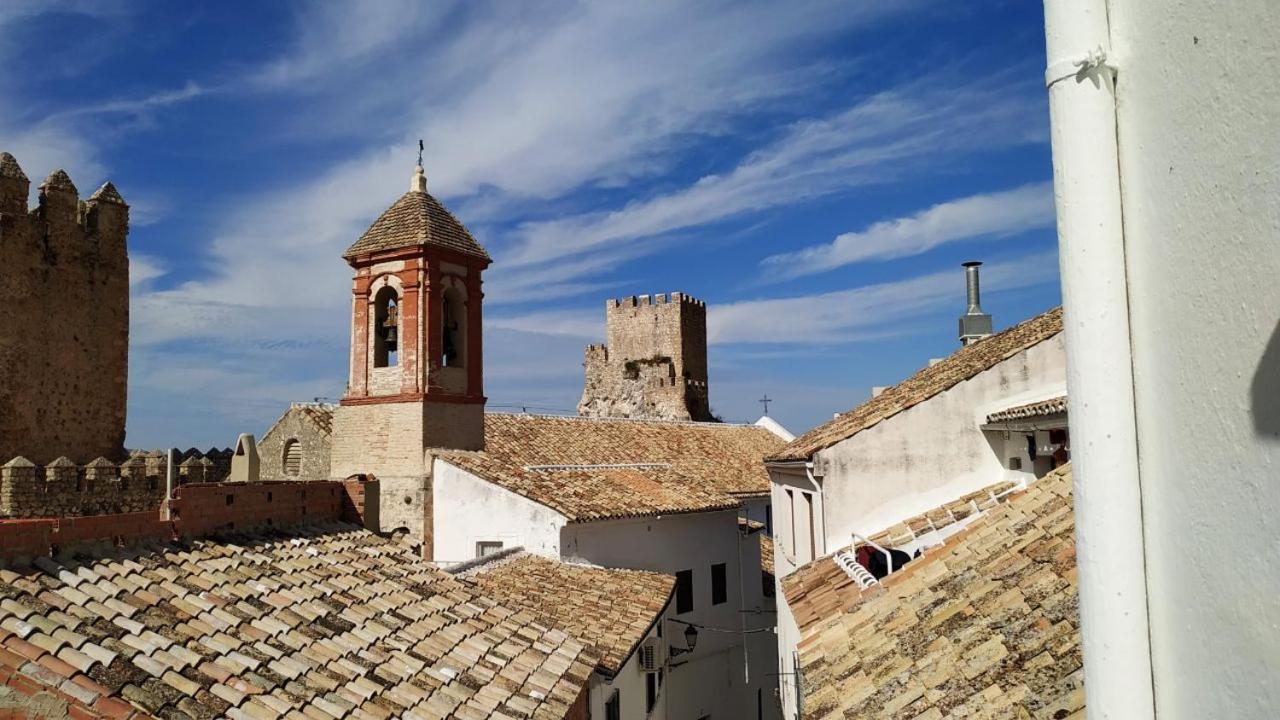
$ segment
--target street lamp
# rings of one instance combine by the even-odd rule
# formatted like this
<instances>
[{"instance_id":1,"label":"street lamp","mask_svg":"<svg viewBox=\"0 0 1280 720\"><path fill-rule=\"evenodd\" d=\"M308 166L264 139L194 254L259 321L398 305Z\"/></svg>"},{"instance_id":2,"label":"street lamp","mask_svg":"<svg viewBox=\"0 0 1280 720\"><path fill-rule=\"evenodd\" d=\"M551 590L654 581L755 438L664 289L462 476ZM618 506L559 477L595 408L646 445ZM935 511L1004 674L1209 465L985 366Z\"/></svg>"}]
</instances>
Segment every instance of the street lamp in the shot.
<instances>
[{"instance_id":1,"label":"street lamp","mask_svg":"<svg viewBox=\"0 0 1280 720\"><path fill-rule=\"evenodd\" d=\"M682 654L692 652L696 647L698 636L697 628L691 624L686 624L686 628L683 632L687 648L670 647L670 654L673 658Z\"/></svg>"}]
</instances>

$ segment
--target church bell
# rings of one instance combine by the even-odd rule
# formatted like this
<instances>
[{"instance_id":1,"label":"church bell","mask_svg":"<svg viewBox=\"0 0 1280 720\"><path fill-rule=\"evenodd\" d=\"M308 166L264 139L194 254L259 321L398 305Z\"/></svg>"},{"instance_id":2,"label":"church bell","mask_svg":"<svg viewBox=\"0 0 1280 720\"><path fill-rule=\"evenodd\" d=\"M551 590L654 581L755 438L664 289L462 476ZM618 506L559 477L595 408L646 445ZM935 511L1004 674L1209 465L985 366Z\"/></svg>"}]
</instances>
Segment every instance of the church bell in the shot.
<instances>
[{"instance_id":1,"label":"church bell","mask_svg":"<svg viewBox=\"0 0 1280 720\"><path fill-rule=\"evenodd\" d=\"M391 352L397 351L398 337L398 308L392 306L387 309L387 316L383 324L384 338L387 350Z\"/></svg>"}]
</instances>

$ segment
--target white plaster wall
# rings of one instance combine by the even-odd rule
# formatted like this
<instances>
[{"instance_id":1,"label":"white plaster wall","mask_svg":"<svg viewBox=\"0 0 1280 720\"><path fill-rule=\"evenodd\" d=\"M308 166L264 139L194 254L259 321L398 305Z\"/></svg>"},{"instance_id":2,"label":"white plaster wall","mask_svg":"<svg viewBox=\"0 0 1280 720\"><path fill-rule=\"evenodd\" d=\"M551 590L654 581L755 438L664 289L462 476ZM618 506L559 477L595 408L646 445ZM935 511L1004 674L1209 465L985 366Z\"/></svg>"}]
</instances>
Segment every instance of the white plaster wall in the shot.
<instances>
[{"instance_id":1,"label":"white plaster wall","mask_svg":"<svg viewBox=\"0 0 1280 720\"><path fill-rule=\"evenodd\" d=\"M433 504L434 533L433 544L433 560L443 563L453 563L476 558L476 543L480 541L502 541L505 547L522 546L530 553L560 559L560 532L567 519L560 513L477 477L440 459L434 461Z\"/></svg>"},{"instance_id":2,"label":"white plaster wall","mask_svg":"<svg viewBox=\"0 0 1280 720\"><path fill-rule=\"evenodd\" d=\"M1112 42L1118 64L1118 130L1152 648L1157 715L1162 718L1275 718L1280 707L1280 520L1280 124L1280 3L1266 0L1207 3L1184 0L1112 0L1110 11ZM1077 482L1106 482L1106 478L1077 478Z\"/></svg>"},{"instance_id":3,"label":"white plaster wall","mask_svg":"<svg viewBox=\"0 0 1280 720\"><path fill-rule=\"evenodd\" d=\"M759 538L739 535L736 510L565 525L560 537L564 560L581 560L605 566L651 570L671 574L687 569L694 570L694 610L684 614L675 614L674 600L667 617L724 629L773 625L771 616L740 613L740 609L751 609L743 596L741 578L750 578L752 589L747 595L759 603ZM667 676L667 712L672 720L695 720L707 714L715 718L756 718L756 689L770 696L776 680L768 675L776 664L773 634L759 632L746 643L740 633L702 631L695 651L675 658ZM711 605L711 565L726 563L727 602ZM664 631L669 644L683 648L683 624L668 622ZM739 560L750 557L754 546L754 562L744 560L740 575ZM774 706L771 701L766 703L766 712Z\"/></svg>"},{"instance_id":4,"label":"white plaster wall","mask_svg":"<svg viewBox=\"0 0 1280 720\"><path fill-rule=\"evenodd\" d=\"M664 720L667 716L667 684L665 675L652 714L646 711L647 693L646 673L641 669L638 659L638 653L633 653L614 678L606 679L599 671L592 673L589 695L591 718L606 718L605 705L616 690L619 694L621 717L625 720ZM646 636L646 638L657 635L657 624Z\"/></svg>"},{"instance_id":5,"label":"white plaster wall","mask_svg":"<svg viewBox=\"0 0 1280 720\"><path fill-rule=\"evenodd\" d=\"M1010 477L1002 459L1003 447L993 447L991 438L979 429L979 417L993 410L1065 392L1065 356L1061 333L954 387L816 454L814 466L823 470L826 546L833 549L850 544L852 532L870 535L901 520L929 510L969 492ZM807 547L796 550L806 556Z\"/></svg>"},{"instance_id":6,"label":"white plaster wall","mask_svg":"<svg viewBox=\"0 0 1280 720\"><path fill-rule=\"evenodd\" d=\"M774 531L775 573L779 578L787 576L797 567L811 561L809 537L811 530L804 498L807 492L812 498L814 505L813 529L817 557L826 554L828 545L823 520L824 515L822 486L809 479L803 466L782 468L770 467Z\"/></svg>"}]
</instances>

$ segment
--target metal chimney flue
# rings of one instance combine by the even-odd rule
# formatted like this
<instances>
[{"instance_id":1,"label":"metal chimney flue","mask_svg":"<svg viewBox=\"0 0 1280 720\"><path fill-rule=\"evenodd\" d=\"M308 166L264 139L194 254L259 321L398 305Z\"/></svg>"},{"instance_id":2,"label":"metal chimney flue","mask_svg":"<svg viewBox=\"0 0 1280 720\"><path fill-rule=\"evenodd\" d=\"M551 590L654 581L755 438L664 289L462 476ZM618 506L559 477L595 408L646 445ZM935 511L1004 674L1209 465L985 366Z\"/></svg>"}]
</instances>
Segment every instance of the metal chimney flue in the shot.
<instances>
[{"instance_id":1,"label":"metal chimney flue","mask_svg":"<svg viewBox=\"0 0 1280 720\"><path fill-rule=\"evenodd\" d=\"M983 312L980 303L980 292L979 269L983 262L978 261L963 262L966 278L967 302L967 311L959 318L959 337L962 345L968 345L992 334L992 316Z\"/></svg>"}]
</instances>

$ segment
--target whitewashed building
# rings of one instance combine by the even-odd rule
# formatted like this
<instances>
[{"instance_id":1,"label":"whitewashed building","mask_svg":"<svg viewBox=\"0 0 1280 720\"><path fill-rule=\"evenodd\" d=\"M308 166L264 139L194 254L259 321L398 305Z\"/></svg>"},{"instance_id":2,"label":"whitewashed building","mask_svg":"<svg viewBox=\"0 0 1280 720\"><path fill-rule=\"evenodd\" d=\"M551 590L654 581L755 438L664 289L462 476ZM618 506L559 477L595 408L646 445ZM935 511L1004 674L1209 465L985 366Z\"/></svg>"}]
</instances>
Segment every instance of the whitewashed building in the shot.
<instances>
[{"instance_id":1,"label":"whitewashed building","mask_svg":"<svg viewBox=\"0 0 1280 720\"><path fill-rule=\"evenodd\" d=\"M1280 499L1280 271L1280 77L1274 61L1280 54L1280 3L1263 0L1211 3L1158 0L1046 0L1047 74L1063 295L1068 321L1068 386L1071 393L1081 614L1090 716L1148 720L1152 718L1274 718L1280 705L1277 653L1280 643L1280 562L1276 562ZM1249 558L1239 563L1207 551L1227 538Z\"/></svg>"},{"instance_id":2,"label":"whitewashed building","mask_svg":"<svg viewBox=\"0 0 1280 720\"><path fill-rule=\"evenodd\" d=\"M963 347L945 359L934 361L898 385L877 392L871 400L802 435L769 458L774 526L774 567L779 582L800 567L879 534L903 520L923 514L974 493L985 494L1023 485L1066 462L1070 444L1066 432L1065 363L1061 309L1054 309L991 336L989 315L982 332L973 332L976 306L976 282L971 285L970 311L961 321ZM778 592L779 691L785 716L796 717L796 650L800 630L783 594ZM922 544L907 537L896 543L912 553ZM971 278L976 281L976 266L968 269Z\"/></svg>"},{"instance_id":3,"label":"whitewashed building","mask_svg":"<svg viewBox=\"0 0 1280 720\"><path fill-rule=\"evenodd\" d=\"M761 499L768 481L762 458L782 448L782 440L763 427L719 423L491 414L486 416L486 448L483 452L438 451L433 459L431 557L443 565L468 561L515 546L554 560L657 572L676 577L675 598L664 623L664 711L671 720L777 717L773 599L762 587L761 522L749 522L742 498Z\"/></svg>"}]
</instances>

